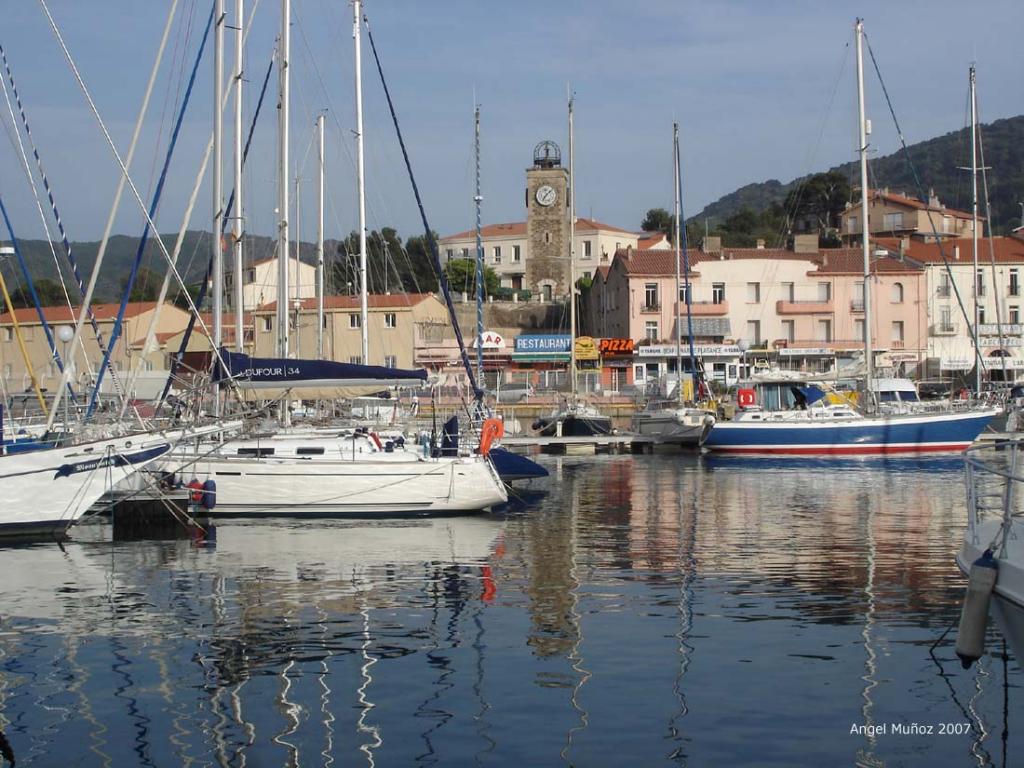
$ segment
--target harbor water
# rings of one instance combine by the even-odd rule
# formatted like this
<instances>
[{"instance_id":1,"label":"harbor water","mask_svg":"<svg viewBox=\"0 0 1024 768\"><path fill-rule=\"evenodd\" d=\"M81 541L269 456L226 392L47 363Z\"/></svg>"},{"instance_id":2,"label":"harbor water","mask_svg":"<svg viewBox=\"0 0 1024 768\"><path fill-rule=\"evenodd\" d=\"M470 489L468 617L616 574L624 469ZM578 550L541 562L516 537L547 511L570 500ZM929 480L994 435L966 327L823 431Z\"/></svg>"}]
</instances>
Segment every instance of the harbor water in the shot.
<instances>
[{"instance_id":1,"label":"harbor water","mask_svg":"<svg viewBox=\"0 0 1024 768\"><path fill-rule=\"evenodd\" d=\"M273 520L216 522L204 537L111 543L108 524L76 529L74 542L0 548L0 722L22 766L286 766L534 765L611 766L1013 766L1024 760L1016 732L1024 677L993 626L982 662L965 672L954 655L955 628L931 650L957 618L964 582L954 563L967 517L961 459L825 462L654 455L540 458L552 475L522 490L508 509L480 517L381 522Z\"/></svg>"}]
</instances>

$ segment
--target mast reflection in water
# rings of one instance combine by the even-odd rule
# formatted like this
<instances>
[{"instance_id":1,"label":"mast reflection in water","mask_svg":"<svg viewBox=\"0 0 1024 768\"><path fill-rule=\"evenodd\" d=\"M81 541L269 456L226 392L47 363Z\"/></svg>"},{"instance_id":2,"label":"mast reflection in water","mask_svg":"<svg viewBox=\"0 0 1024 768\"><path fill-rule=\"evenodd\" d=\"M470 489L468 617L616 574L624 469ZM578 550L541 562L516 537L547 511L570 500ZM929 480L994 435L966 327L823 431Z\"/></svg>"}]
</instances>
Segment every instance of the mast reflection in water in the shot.
<instances>
[{"instance_id":1,"label":"mast reflection in water","mask_svg":"<svg viewBox=\"0 0 1024 768\"><path fill-rule=\"evenodd\" d=\"M966 519L959 461L779 462L673 456L609 457L545 460L553 475L535 485L535 503L493 516L383 523L241 520L218 526L206 542L81 542L0 549L0 725L15 749L19 765L583 765L728 764L827 765L1014 765L1015 737L1002 741L1004 666L993 656L966 673L955 663L949 635L930 657L928 648L957 617L964 584L953 562ZM934 735L895 735L892 723L933 725ZM968 723L969 731L939 736L940 724ZM1012 659L1005 674L1018 690L1022 675ZM1002 648L994 629L989 648Z\"/></svg>"}]
</instances>

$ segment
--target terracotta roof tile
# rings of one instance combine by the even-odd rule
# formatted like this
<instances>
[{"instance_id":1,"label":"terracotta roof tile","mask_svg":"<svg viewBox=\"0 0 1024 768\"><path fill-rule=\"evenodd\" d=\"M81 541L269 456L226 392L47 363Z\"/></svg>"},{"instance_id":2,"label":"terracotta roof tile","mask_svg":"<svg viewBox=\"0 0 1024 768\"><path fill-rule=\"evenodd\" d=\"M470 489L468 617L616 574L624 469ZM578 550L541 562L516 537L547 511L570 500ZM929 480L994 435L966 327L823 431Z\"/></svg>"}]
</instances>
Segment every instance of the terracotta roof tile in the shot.
<instances>
[{"instance_id":1,"label":"terracotta roof tile","mask_svg":"<svg viewBox=\"0 0 1024 768\"><path fill-rule=\"evenodd\" d=\"M888 203L896 205L900 205L918 210L929 210L953 216L957 218L972 218L972 214L943 206L931 206L917 199L909 197L905 195L892 193L882 190L875 189L870 191L871 200L882 200Z\"/></svg>"},{"instance_id":2,"label":"terracotta roof tile","mask_svg":"<svg viewBox=\"0 0 1024 768\"><path fill-rule=\"evenodd\" d=\"M368 308L372 309L393 308L402 308L415 306L432 297L430 293L418 294L368 294ZM324 302L325 309L347 309L358 310L360 306L360 296L326 296ZM317 305L316 298L306 298L301 300L301 310L315 310ZM276 311L277 301L259 306L254 312L262 314Z\"/></svg>"},{"instance_id":3,"label":"terracotta roof tile","mask_svg":"<svg viewBox=\"0 0 1024 768\"><path fill-rule=\"evenodd\" d=\"M81 308L75 307L70 310L67 306L48 306L41 309L48 324L61 323L75 324ZM116 319L119 307L119 303L108 303L106 304L93 304L92 309L97 321L106 321ZM129 318L137 316L153 309L157 306L157 302L130 302L126 307L125 317ZM39 316L34 308L16 308L15 315L20 324L26 324L39 323ZM11 322L11 316L9 312L4 312L0 317L0 324L6 324ZM165 308L174 306L167 303Z\"/></svg>"},{"instance_id":4,"label":"terracotta roof tile","mask_svg":"<svg viewBox=\"0 0 1024 768\"><path fill-rule=\"evenodd\" d=\"M527 226L526 222L507 223L486 225L481 228L481 233L482 237L525 237L527 232ZM439 242L444 243L448 241L475 238L476 233L476 229L440 238Z\"/></svg>"},{"instance_id":5,"label":"terracotta roof tile","mask_svg":"<svg viewBox=\"0 0 1024 768\"><path fill-rule=\"evenodd\" d=\"M972 247L970 239L964 238L956 240L943 242L941 252L938 243L925 243L918 241L911 241L907 255L916 261L926 264L943 264L943 251L948 261L955 262L957 252L961 261L972 259ZM1024 263L1024 241L1016 237L1002 237L998 236L991 239L996 262ZM979 261L983 264L989 263L990 254L989 245L990 238L979 238Z\"/></svg>"}]
</instances>

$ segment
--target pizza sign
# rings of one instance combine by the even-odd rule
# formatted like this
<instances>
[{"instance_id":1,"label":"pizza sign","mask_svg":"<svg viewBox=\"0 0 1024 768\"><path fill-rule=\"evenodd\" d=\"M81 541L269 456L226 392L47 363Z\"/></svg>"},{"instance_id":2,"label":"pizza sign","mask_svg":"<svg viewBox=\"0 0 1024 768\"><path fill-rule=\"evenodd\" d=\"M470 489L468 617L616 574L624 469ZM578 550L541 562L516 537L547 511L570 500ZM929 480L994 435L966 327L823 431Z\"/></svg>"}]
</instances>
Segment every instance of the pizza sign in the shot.
<instances>
[{"instance_id":1,"label":"pizza sign","mask_svg":"<svg viewBox=\"0 0 1024 768\"><path fill-rule=\"evenodd\" d=\"M599 350L602 355L610 356L621 355L632 355L634 351L634 343L633 339L627 338L605 338L600 340L599 346Z\"/></svg>"}]
</instances>

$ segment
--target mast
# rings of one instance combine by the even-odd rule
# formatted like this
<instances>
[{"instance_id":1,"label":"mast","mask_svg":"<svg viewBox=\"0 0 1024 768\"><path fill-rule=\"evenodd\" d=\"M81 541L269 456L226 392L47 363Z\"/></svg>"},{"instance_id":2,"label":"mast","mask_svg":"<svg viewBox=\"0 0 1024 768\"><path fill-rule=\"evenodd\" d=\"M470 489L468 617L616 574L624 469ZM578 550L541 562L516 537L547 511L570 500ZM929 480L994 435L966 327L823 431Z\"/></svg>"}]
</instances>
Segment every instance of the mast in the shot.
<instances>
[{"instance_id":1,"label":"mast","mask_svg":"<svg viewBox=\"0 0 1024 768\"><path fill-rule=\"evenodd\" d=\"M480 164L480 110L479 105L475 105L475 140L474 144L475 152L475 194L474 198L476 219L476 293L477 315L477 338L476 342L477 354L477 380L483 382L483 330L484 268L484 251L482 243L481 220L482 220L481 207L482 202Z\"/></svg>"},{"instance_id":2,"label":"mast","mask_svg":"<svg viewBox=\"0 0 1024 768\"><path fill-rule=\"evenodd\" d=\"M235 350L240 353L244 352L243 259L242 239L243 225L242 191L243 129L242 125L243 109L243 44L244 0L236 0L236 9L235 74L234 145L233 164L234 186L234 210L232 236L234 271L234 284L233 299L235 319Z\"/></svg>"},{"instance_id":3,"label":"mast","mask_svg":"<svg viewBox=\"0 0 1024 768\"><path fill-rule=\"evenodd\" d=\"M978 191L977 120L976 75L975 67L972 63L969 72L970 104L971 114L971 140L972 144L971 163L972 187L972 248L973 266L974 326L972 340L975 347L975 366L976 370L975 385L975 393L981 392L982 358L978 337L980 318L978 240Z\"/></svg>"},{"instance_id":4,"label":"mast","mask_svg":"<svg viewBox=\"0 0 1024 768\"><path fill-rule=\"evenodd\" d=\"M294 351L295 357L301 357L301 336L299 326L299 310L301 305L300 266L301 230L300 199L300 177L297 170L294 181L295 187L294 191L295 201L295 222L292 228L294 235L294 256L295 260L293 281L291 285L293 293L293 300L288 302L290 309L294 308L295 312L294 319L294 326L295 338Z\"/></svg>"},{"instance_id":5,"label":"mast","mask_svg":"<svg viewBox=\"0 0 1024 768\"><path fill-rule=\"evenodd\" d=\"M680 176L680 164L678 136L679 132L678 123L673 122L673 159L674 181L674 239L675 261L675 276L676 338L677 392L678 402L683 403L682 382L681 310L678 294L681 279L681 239L680 235L681 223Z\"/></svg>"},{"instance_id":6,"label":"mast","mask_svg":"<svg viewBox=\"0 0 1024 768\"><path fill-rule=\"evenodd\" d=\"M222 180L223 159L222 144L223 122L223 55L225 15L224 10L224 0L215 0L214 23L214 139L212 191L213 233L212 239L213 261L212 277L213 345L215 350L220 350L223 342L223 303L224 293ZM213 390L214 401L213 408L214 415L220 415L220 403L218 395L218 385L215 384Z\"/></svg>"},{"instance_id":7,"label":"mast","mask_svg":"<svg viewBox=\"0 0 1024 768\"><path fill-rule=\"evenodd\" d=\"M322 112L317 118L318 148L318 195L316 259L317 267L316 284L317 306L317 359L323 359L324 296L324 213L325 161L325 118Z\"/></svg>"},{"instance_id":8,"label":"mast","mask_svg":"<svg viewBox=\"0 0 1024 768\"><path fill-rule=\"evenodd\" d=\"M568 101L568 123L569 139L568 143L569 161L569 273L570 277L569 291L570 359L570 377L571 387L570 391L574 400L577 394L576 368L577 364L575 343L576 339L575 236L575 189L574 166L574 124L573 120L574 96L570 89Z\"/></svg>"},{"instance_id":9,"label":"mast","mask_svg":"<svg viewBox=\"0 0 1024 768\"><path fill-rule=\"evenodd\" d=\"M288 181L289 76L290 36L290 0L282 0L282 13L280 38L279 85L280 98L279 109L279 159L278 176L279 190L278 213L278 241L277 246L278 276L277 315L278 330L277 339L277 353L280 358L288 357L289 349L288 318L288 284L289 280L288 257L289 234L288 227L289 198Z\"/></svg>"},{"instance_id":10,"label":"mast","mask_svg":"<svg viewBox=\"0 0 1024 768\"><path fill-rule=\"evenodd\" d=\"M353 32L355 55L356 137L357 155L357 174L359 225L360 304L361 332L361 362L369 365L368 332L368 293L367 270L365 194L363 118L361 63L361 0L353 0Z\"/></svg>"},{"instance_id":11,"label":"mast","mask_svg":"<svg viewBox=\"0 0 1024 768\"><path fill-rule=\"evenodd\" d=\"M867 150L867 137L870 132L870 127L865 115L865 100L863 66L863 21L858 18L855 25L855 34L857 65L858 121L858 131L862 200L861 204L864 295L864 319L865 389L869 402L872 397L873 363L870 276L869 216L868 195Z\"/></svg>"}]
</instances>

